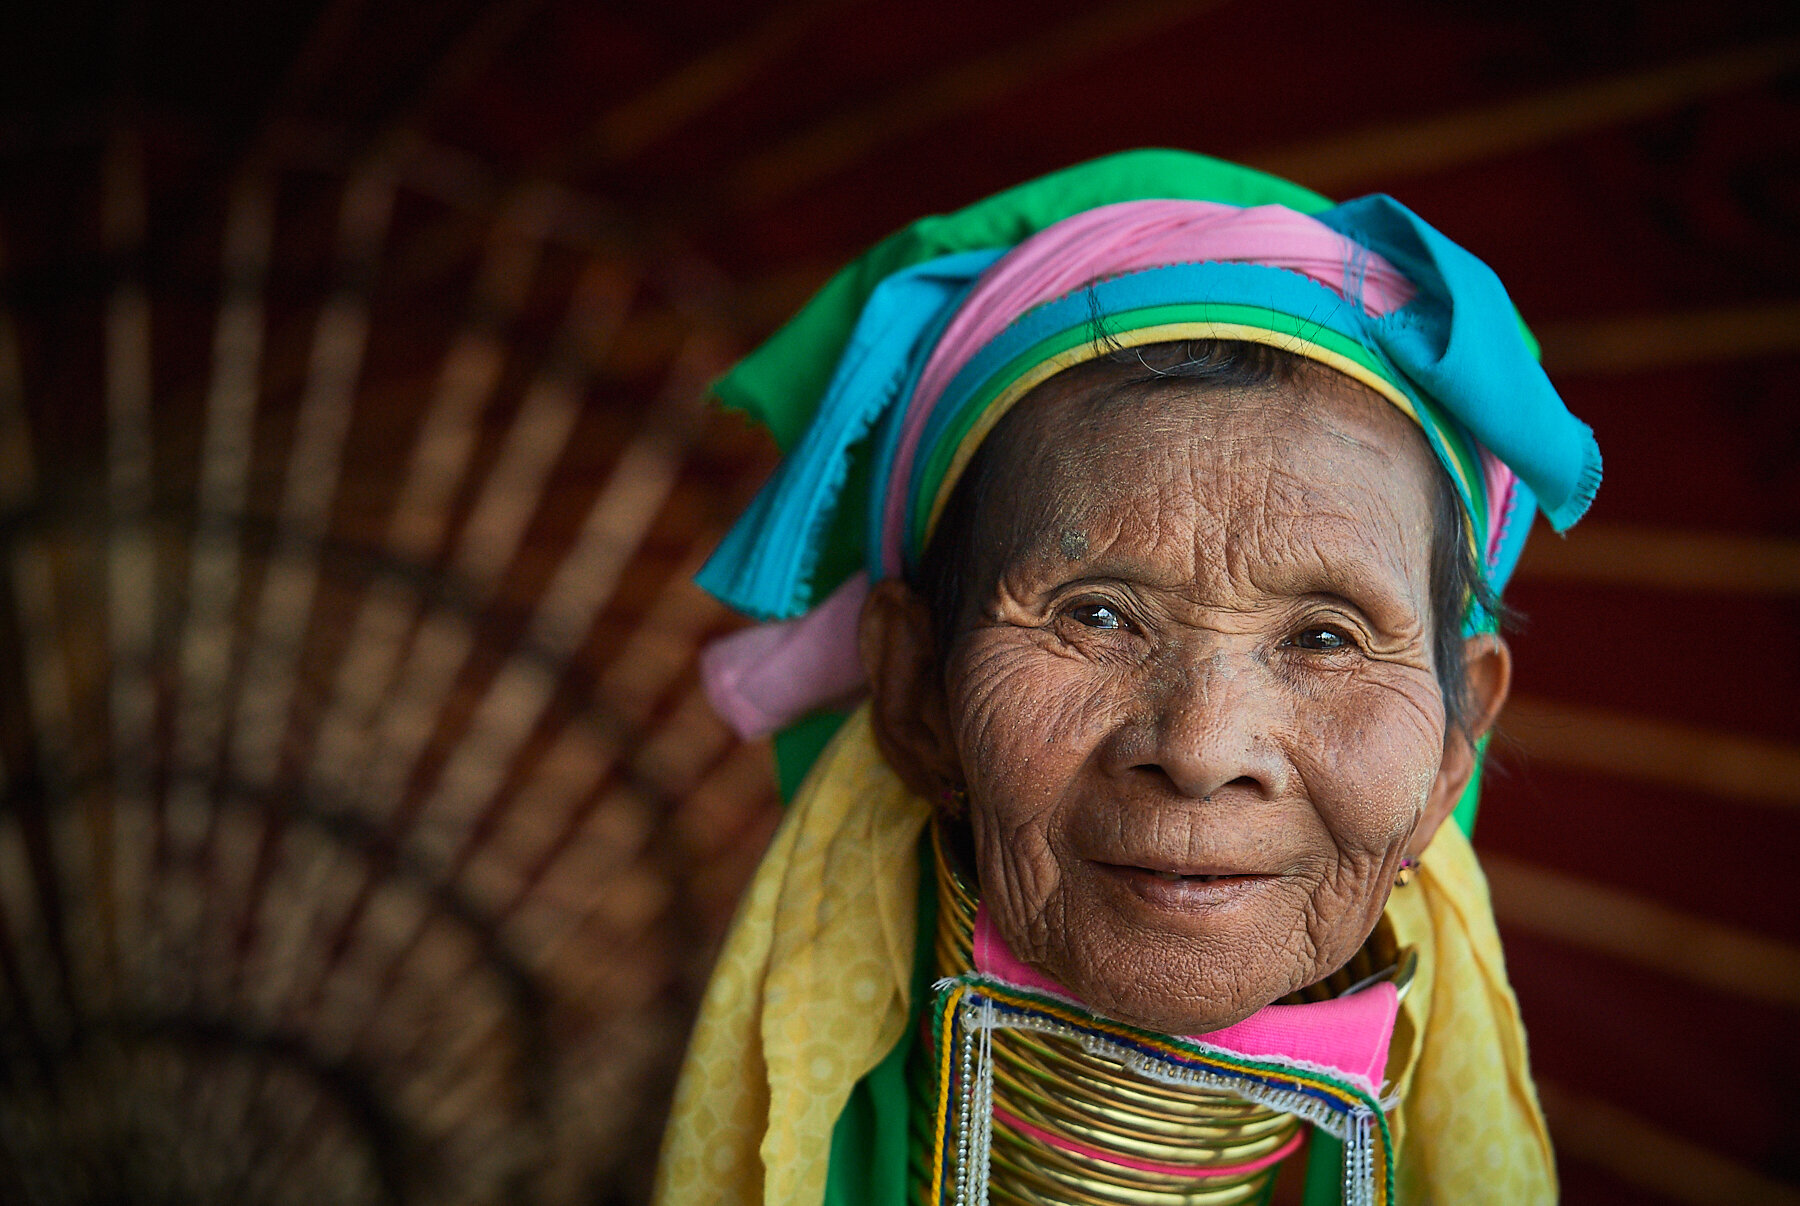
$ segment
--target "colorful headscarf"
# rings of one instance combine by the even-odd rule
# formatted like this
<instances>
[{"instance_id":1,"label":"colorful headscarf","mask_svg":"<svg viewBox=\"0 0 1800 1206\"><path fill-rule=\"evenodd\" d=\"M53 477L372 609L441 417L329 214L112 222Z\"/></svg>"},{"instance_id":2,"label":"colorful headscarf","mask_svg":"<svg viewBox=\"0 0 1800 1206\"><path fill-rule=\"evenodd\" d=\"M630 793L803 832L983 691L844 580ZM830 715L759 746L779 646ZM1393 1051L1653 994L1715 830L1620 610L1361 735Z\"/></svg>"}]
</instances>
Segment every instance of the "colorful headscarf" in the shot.
<instances>
[{"instance_id":1,"label":"colorful headscarf","mask_svg":"<svg viewBox=\"0 0 1800 1206\"><path fill-rule=\"evenodd\" d=\"M1537 363L1535 346L1493 271L1394 200L1377 195L1338 205L1250 169L1179 151L1134 151L1079 165L951 215L919 221L842 271L792 322L718 384L720 397L762 419L788 447L784 462L699 575L701 585L735 608L767 622L710 648L702 666L714 705L745 736L765 734L861 686L854 625L870 580L904 574L920 556L937 516L980 442L1015 402L1054 373L1121 348L1174 340L1227 339L1266 343L1335 368L1375 390L1416 421L1455 485L1482 570L1496 596L1511 574L1538 506L1559 531L1579 519L1600 483L1600 455L1590 430L1570 414Z\"/></svg>"}]
</instances>

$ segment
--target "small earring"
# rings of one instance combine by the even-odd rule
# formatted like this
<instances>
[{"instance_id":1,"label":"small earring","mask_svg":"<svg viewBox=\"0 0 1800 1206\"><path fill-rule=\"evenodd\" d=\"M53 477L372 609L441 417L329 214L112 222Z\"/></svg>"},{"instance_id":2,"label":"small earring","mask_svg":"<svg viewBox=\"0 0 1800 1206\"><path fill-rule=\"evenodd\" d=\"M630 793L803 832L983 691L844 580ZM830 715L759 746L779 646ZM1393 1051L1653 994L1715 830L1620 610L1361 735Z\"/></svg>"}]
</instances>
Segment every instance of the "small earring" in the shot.
<instances>
[{"instance_id":1,"label":"small earring","mask_svg":"<svg viewBox=\"0 0 1800 1206\"><path fill-rule=\"evenodd\" d=\"M1411 883L1420 864L1420 860L1410 857L1406 857L1402 859L1393 883L1397 887L1404 887Z\"/></svg>"},{"instance_id":2,"label":"small earring","mask_svg":"<svg viewBox=\"0 0 1800 1206\"><path fill-rule=\"evenodd\" d=\"M968 810L968 795L965 788L945 786L940 795L943 813L948 819L957 820L965 816Z\"/></svg>"}]
</instances>

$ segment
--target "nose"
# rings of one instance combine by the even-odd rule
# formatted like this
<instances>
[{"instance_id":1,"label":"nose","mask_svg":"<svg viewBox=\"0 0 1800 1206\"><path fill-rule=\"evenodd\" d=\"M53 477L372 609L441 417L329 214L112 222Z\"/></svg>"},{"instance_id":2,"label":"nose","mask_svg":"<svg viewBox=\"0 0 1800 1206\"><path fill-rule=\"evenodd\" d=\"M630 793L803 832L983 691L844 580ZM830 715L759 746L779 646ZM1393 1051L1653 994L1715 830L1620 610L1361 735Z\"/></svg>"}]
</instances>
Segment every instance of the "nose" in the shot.
<instances>
[{"instance_id":1,"label":"nose","mask_svg":"<svg viewBox=\"0 0 1800 1206\"><path fill-rule=\"evenodd\" d=\"M1246 792L1258 798L1276 798L1287 792L1293 770L1278 738L1282 725L1281 687L1250 654L1216 649L1163 667L1145 693L1142 710L1119 732L1109 759L1113 772L1133 777L1153 776L1179 796L1201 800L1221 793Z\"/></svg>"}]
</instances>

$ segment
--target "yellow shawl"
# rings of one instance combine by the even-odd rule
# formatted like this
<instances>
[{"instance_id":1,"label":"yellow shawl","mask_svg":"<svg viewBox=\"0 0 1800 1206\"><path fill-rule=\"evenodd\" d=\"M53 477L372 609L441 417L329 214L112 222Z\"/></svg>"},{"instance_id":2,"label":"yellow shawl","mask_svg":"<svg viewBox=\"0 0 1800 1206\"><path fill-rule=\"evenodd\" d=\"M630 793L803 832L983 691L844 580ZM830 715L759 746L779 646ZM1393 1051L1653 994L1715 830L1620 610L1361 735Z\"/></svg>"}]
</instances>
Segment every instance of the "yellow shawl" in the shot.
<instances>
[{"instance_id":1,"label":"yellow shawl","mask_svg":"<svg viewBox=\"0 0 1800 1206\"><path fill-rule=\"evenodd\" d=\"M904 787L876 749L865 706L846 723L812 770L762 861L725 944L702 1005L673 1105L655 1190L658 1206L708 1206L718 1203L818 1206L824 1193L833 1128L854 1086L894 1047L908 1021L916 923L919 840L931 807ZM1398 1108L1390 1118L1397 1154L1399 1203L1500 1203L1516 1206L1556 1201L1553 1157L1528 1069L1524 1032L1506 975L1484 876L1463 833L1452 823L1438 830L1415 884L1395 892L1386 909L1400 944L1417 947L1420 967L1397 1024L1394 1047L1407 1055Z\"/></svg>"}]
</instances>

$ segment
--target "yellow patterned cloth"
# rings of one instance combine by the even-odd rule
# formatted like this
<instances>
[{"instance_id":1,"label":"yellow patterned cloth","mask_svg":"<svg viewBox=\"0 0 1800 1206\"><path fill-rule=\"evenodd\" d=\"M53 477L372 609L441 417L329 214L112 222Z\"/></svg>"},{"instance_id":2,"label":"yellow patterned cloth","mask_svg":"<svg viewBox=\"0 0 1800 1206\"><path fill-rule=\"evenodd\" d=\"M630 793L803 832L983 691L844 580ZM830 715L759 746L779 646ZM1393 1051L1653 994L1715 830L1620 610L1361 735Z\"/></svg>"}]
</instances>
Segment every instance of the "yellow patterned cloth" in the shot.
<instances>
[{"instance_id":1,"label":"yellow patterned cloth","mask_svg":"<svg viewBox=\"0 0 1800 1206\"><path fill-rule=\"evenodd\" d=\"M889 1053L908 1023L917 909L919 840L931 805L908 792L877 751L865 706L846 723L814 766L764 858L722 950L693 1033L666 1134L656 1189L658 1206L711 1206L719 1203L818 1206L824 1195L833 1128L856 1083ZM1421 963L1395 1033L1396 1063L1405 1056L1400 1107L1390 1118L1398 1152L1398 1202L1530 1206L1557 1198L1552 1154L1528 1069L1523 1030L1505 971L1484 877L1464 834L1446 823L1428 850L1418 881L1394 893L1387 910L1399 942L1416 946Z\"/></svg>"}]
</instances>

